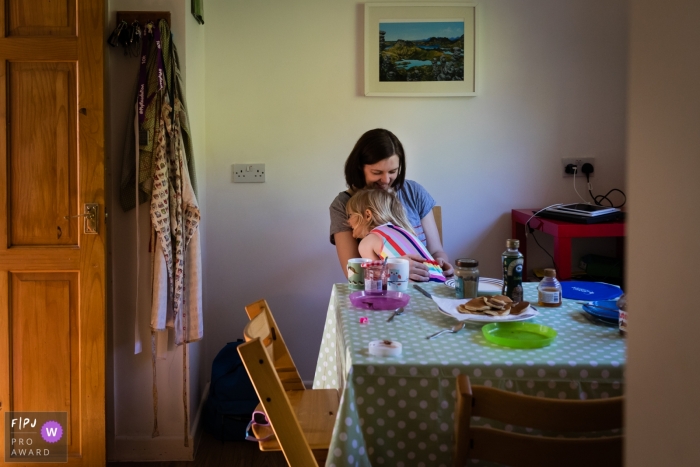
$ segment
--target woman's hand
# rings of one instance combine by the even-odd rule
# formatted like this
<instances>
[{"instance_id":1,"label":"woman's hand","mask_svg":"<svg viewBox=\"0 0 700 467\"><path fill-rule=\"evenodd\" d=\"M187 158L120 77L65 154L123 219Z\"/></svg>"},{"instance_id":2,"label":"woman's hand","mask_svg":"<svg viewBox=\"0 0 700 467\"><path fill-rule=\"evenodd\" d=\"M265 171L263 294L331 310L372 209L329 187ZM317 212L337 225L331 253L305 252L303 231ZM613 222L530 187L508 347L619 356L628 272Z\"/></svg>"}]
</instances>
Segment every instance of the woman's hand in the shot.
<instances>
[{"instance_id":1,"label":"woman's hand","mask_svg":"<svg viewBox=\"0 0 700 467\"><path fill-rule=\"evenodd\" d=\"M409 279L413 281L420 282L425 282L429 280L429 275L428 266L423 262L426 260L419 255L406 255L401 257L409 260Z\"/></svg>"}]
</instances>

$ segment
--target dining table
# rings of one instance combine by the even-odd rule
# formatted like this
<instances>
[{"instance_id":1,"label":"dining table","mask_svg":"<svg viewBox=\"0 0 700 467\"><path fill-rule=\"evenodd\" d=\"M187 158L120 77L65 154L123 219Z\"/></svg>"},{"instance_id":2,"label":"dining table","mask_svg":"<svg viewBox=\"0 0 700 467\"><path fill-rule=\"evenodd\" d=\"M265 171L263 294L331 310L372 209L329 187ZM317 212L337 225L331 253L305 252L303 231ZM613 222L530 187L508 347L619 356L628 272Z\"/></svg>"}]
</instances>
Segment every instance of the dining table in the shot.
<instances>
[{"instance_id":1,"label":"dining table","mask_svg":"<svg viewBox=\"0 0 700 467\"><path fill-rule=\"evenodd\" d=\"M531 349L517 349L494 344L485 338L481 328L486 324L467 321L464 329L454 333L446 333L429 340L427 336L457 324L456 319L440 311L434 300L409 287L410 301L402 313L389 322L390 311L374 311L353 306L348 297L352 291L346 283L336 283L332 288L314 380L312 388L335 388L340 391L341 399L326 463L328 467L352 466L443 467L451 466L452 462L457 375L466 374L473 385L482 385L531 396L571 400L600 399L622 395L624 391L626 339L620 335L618 328L596 321L582 311L582 304L564 298L560 307L552 308L536 307L538 314L528 322L546 325L558 333L549 346ZM369 353L369 342L387 340L401 343L401 355L383 358ZM430 282L420 284L432 297L455 298L455 290L443 283ZM472 417L472 425L489 426L515 432L533 432L530 428L505 425L500 422ZM537 283L525 282L523 299L537 305ZM491 465L485 462L470 461L470 465Z\"/></svg>"}]
</instances>

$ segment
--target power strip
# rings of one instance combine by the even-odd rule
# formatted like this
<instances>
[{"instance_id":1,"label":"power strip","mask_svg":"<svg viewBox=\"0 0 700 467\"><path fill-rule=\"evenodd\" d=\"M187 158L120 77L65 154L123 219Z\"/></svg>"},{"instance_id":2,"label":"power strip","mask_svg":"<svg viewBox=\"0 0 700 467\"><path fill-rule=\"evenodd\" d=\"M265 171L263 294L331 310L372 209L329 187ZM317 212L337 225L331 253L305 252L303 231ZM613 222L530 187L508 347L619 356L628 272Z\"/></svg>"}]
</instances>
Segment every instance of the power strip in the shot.
<instances>
[{"instance_id":1,"label":"power strip","mask_svg":"<svg viewBox=\"0 0 700 467\"><path fill-rule=\"evenodd\" d=\"M232 181L235 183L265 183L265 163L259 163L257 164L233 164L233 168Z\"/></svg>"}]
</instances>

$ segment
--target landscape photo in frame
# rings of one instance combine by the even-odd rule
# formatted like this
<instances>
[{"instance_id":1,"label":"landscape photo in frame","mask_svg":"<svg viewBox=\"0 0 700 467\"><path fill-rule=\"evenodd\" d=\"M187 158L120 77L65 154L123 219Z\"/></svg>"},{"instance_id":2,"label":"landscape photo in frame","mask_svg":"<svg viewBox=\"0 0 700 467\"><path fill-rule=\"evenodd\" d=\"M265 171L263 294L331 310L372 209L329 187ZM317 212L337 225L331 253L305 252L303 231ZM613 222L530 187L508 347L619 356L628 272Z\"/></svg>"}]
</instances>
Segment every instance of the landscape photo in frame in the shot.
<instances>
[{"instance_id":1,"label":"landscape photo in frame","mask_svg":"<svg viewBox=\"0 0 700 467\"><path fill-rule=\"evenodd\" d=\"M364 48L364 96L411 97L477 96L477 56L478 22L477 5L472 3L365 3Z\"/></svg>"},{"instance_id":2,"label":"landscape photo in frame","mask_svg":"<svg viewBox=\"0 0 700 467\"><path fill-rule=\"evenodd\" d=\"M379 23L379 82L414 81L464 81L464 21L387 21Z\"/></svg>"}]
</instances>

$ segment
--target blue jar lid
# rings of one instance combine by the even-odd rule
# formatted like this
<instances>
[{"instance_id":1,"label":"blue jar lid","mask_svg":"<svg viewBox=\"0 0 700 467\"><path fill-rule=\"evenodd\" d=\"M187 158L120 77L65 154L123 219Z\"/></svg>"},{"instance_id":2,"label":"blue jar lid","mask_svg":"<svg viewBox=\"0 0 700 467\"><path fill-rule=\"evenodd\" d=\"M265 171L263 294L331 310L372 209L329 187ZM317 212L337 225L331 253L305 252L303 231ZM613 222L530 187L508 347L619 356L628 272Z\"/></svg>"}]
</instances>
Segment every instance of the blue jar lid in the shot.
<instances>
[{"instance_id":1,"label":"blue jar lid","mask_svg":"<svg viewBox=\"0 0 700 467\"><path fill-rule=\"evenodd\" d=\"M563 298L578 300L592 301L597 300L611 300L619 297L623 292L621 288L617 286L601 282L571 281L562 281L561 284Z\"/></svg>"}]
</instances>

